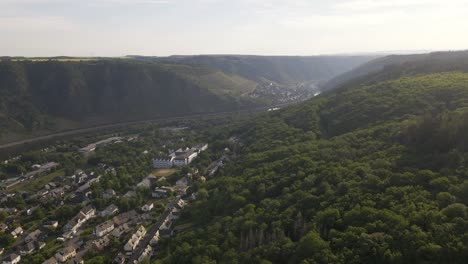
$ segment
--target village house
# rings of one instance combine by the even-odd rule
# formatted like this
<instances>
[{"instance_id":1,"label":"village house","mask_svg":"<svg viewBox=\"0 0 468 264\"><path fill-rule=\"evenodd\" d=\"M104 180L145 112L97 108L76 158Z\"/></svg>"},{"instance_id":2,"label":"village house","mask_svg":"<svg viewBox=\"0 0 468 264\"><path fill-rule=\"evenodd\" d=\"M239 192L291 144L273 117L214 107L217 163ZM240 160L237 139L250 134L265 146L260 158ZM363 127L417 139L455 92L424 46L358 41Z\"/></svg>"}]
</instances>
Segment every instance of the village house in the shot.
<instances>
[{"instance_id":1,"label":"village house","mask_svg":"<svg viewBox=\"0 0 468 264\"><path fill-rule=\"evenodd\" d=\"M187 187L189 184L187 177L183 176L185 177L183 177L176 182L176 186L185 187Z\"/></svg>"},{"instance_id":2,"label":"village house","mask_svg":"<svg viewBox=\"0 0 468 264\"><path fill-rule=\"evenodd\" d=\"M116 193L115 190L111 189L108 189L102 194L102 198L105 199L109 199L114 197L115 195L116 197Z\"/></svg>"},{"instance_id":3,"label":"village house","mask_svg":"<svg viewBox=\"0 0 468 264\"><path fill-rule=\"evenodd\" d=\"M36 207L32 207L26 210L26 214L29 216L31 216L33 212L37 209L37 205Z\"/></svg>"},{"instance_id":4,"label":"village house","mask_svg":"<svg viewBox=\"0 0 468 264\"><path fill-rule=\"evenodd\" d=\"M116 174L116 169L112 167L107 167L104 171L106 174L110 174L115 176Z\"/></svg>"},{"instance_id":5,"label":"village house","mask_svg":"<svg viewBox=\"0 0 468 264\"><path fill-rule=\"evenodd\" d=\"M153 210L154 206L154 203L152 202L148 202L144 205L143 205L141 209L143 210L141 211L148 212L150 211Z\"/></svg>"},{"instance_id":6,"label":"village house","mask_svg":"<svg viewBox=\"0 0 468 264\"><path fill-rule=\"evenodd\" d=\"M23 229L20 227L16 227L10 234L14 237L12 238L17 238L19 236L23 234Z\"/></svg>"},{"instance_id":7,"label":"village house","mask_svg":"<svg viewBox=\"0 0 468 264\"><path fill-rule=\"evenodd\" d=\"M119 264L124 264L126 263L126 259L125 255L119 252L115 258L114 259L112 263Z\"/></svg>"},{"instance_id":8,"label":"village house","mask_svg":"<svg viewBox=\"0 0 468 264\"><path fill-rule=\"evenodd\" d=\"M114 228L114 224L112 220L110 220L96 226L94 230L94 234L99 237L101 237L112 231Z\"/></svg>"},{"instance_id":9,"label":"village house","mask_svg":"<svg viewBox=\"0 0 468 264\"><path fill-rule=\"evenodd\" d=\"M176 202L175 207L179 209L183 209L185 207L186 203L183 199L180 199Z\"/></svg>"},{"instance_id":10,"label":"village house","mask_svg":"<svg viewBox=\"0 0 468 264\"><path fill-rule=\"evenodd\" d=\"M132 220L136 219L138 215L135 210L130 210L132 211L126 212L116 216L112 219L115 225L118 226L119 226Z\"/></svg>"},{"instance_id":11,"label":"village house","mask_svg":"<svg viewBox=\"0 0 468 264\"><path fill-rule=\"evenodd\" d=\"M128 224L126 223L114 229L111 233L112 236L116 238L120 238L124 233L128 232L130 228Z\"/></svg>"},{"instance_id":12,"label":"village house","mask_svg":"<svg viewBox=\"0 0 468 264\"><path fill-rule=\"evenodd\" d=\"M160 237L163 238L168 238L172 236L173 236L173 230L169 228L167 229L161 229L160 232Z\"/></svg>"},{"instance_id":13,"label":"village house","mask_svg":"<svg viewBox=\"0 0 468 264\"><path fill-rule=\"evenodd\" d=\"M55 257L52 257L48 259L41 264L58 264L58 263Z\"/></svg>"},{"instance_id":14,"label":"village house","mask_svg":"<svg viewBox=\"0 0 468 264\"><path fill-rule=\"evenodd\" d=\"M57 228L58 226L58 221L48 221L44 223L43 226L44 228L53 229Z\"/></svg>"},{"instance_id":15,"label":"village house","mask_svg":"<svg viewBox=\"0 0 468 264\"><path fill-rule=\"evenodd\" d=\"M131 190L127 192L124 196L124 197L129 198L135 198L137 197L137 193L135 191Z\"/></svg>"},{"instance_id":16,"label":"village house","mask_svg":"<svg viewBox=\"0 0 468 264\"><path fill-rule=\"evenodd\" d=\"M119 209L118 208L115 204L111 204L102 211L100 212L100 216L102 217L111 216L117 213L118 213Z\"/></svg>"},{"instance_id":17,"label":"village house","mask_svg":"<svg viewBox=\"0 0 468 264\"><path fill-rule=\"evenodd\" d=\"M94 241L92 243L92 248L97 251L102 251L110 244L110 240L108 236L106 236L102 238Z\"/></svg>"},{"instance_id":18,"label":"village house","mask_svg":"<svg viewBox=\"0 0 468 264\"><path fill-rule=\"evenodd\" d=\"M63 187L58 187L60 188L56 188L50 191L50 195L54 198L59 198L64 196L65 195L65 191Z\"/></svg>"},{"instance_id":19,"label":"village house","mask_svg":"<svg viewBox=\"0 0 468 264\"><path fill-rule=\"evenodd\" d=\"M85 222L95 216L95 208L89 205L85 207L81 210L80 211L77 216L76 216L67 223L64 227L64 231L75 231Z\"/></svg>"},{"instance_id":20,"label":"village house","mask_svg":"<svg viewBox=\"0 0 468 264\"><path fill-rule=\"evenodd\" d=\"M138 182L137 187L146 188L150 188L154 185L158 178L155 176L151 174L146 177L139 183Z\"/></svg>"},{"instance_id":21,"label":"village house","mask_svg":"<svg viewBox=\"0 0 468 264\"><path fill-rule=\"evenodd\" d=\"M39 229L36 229L36 230L30 233L24 238L24 242L27 243L31 242L32 241L36 241L38 238L42 233Z\"/></svg>"},{"instance_id":22,"label":"village house","mask_svg":"<svg viewBox=\"0 0 468 264\"><path fill-rule=\"evenodd\" d=\"M55 256L58 262L63 263L72 258L76 256L76 249L73 247L69 247L71 246L63 248L56 253Z\"/></svg>"},{"instance_id":23,"label":"village house","mask_svg":"<svg viewBox=\"0 0 468 264\"><path fill-rule=\"evenodd\" d=\"M170 187L166 187L165 186L161 187L156 187L152 193L152 197L155 198L163 198L167 197L170 193L174 191L174 189Z\"/></svg>"},{"instance_id":24,"label":"village house","mask_svg":"<svg viewBox=\"0 0 468 264\"><path fill-rule=\"evenodd\" d=\"M28 243L27 243L22 247L20 249L20 255L23 256L30 254L34 252L43 248L46 244L43 242L32 241Z\"/></svg>"},{"instance_id":25,"label":"village house","mask_svg":"<svg viewBox=\"0 0 468 264\"><path fill-rule=\"evenodd\" d=\"M0 232L3 232L8 229L8 225L7 225L4 223L0 223Z\"/></svg>"},{"instance_id":26,"label":"village house","mask_svg":"<svg viewBox=\"0 0 468 264\"><path fill-rule=\"evenodd\" d=\"M141 225L138 229L131 237L125 245L124 248L125 251L129 252L133 252L136 248L138 245L140 241L146 234L146 229L142 226Z\"/></svg>"},{"instance_id":27,"label":"village house","mask_svg":"<svg viewBox=\"0 0 468 264\"><path fill-rule=\"evenodd\" d=\"M181 209L174 207L171 211L170 218L171 216L171 220L176 220L180 218L181 213Z\"/></svg>"},{"instance_id":28,"label":"village house","mask_svg":"<svg viewBox=\"0 0 468 264\"><path fill-rule=\"evenodd\" d=\"M34 242L29 242L31 243L28 243L21 247L19 251L20 255L23 256L33 253L35 251L35 247Z\"/></svg>"},{"instance_id":29,"label":"village house","mask_svg":"<svg viewBox=\"0 0 468 264\"><path fill-rule=\"evenodd\" d=\"M68 231L62 234L63 238L65 239L69 239L73 238L73 235L77 232L75 231L72 230Z\"/></svg>"},{"instance_id":30,"label":"village house","mask_svg":"<svg viewBox=\"0 0 468 264\"><path fill-rule=\"evenodd\" d=\"M193 150L199 153L200 153L208 149L208 144L206 143L200 143L196 145L191 149Z\"/></svg>"},{"instance_id":31,"label":"village house","mask_svg":"<svg viewBox=\"0 0 468 264\"><path fill-rule=\"evenodd\" d=\"M160 238L160 234L158 229L155 234L151 240L150 241L150 245L154 246L155 245L159 242Z\"/></svg>"},{"instance_id":32,"label":"village house","mask_svg":"<svg viewBox=\"0 0 468 264\"><path fill-rule=\"evenodd\" d=\"M143 251L139 257L138 258L138 262L144 262L142 261L150 257L152 252L153 252L153 250L151 246L149 244Z\"/></svg>"},{"instance_id":33,"label":"village house","mask_svg":"<svg viewBox=\"0 0 468 264\"><path fill-rule=\"evenodd\" d=\"M4 258L2 264L16 264L20 262L21 258L22 257L16 254L12 254L8 256L9 257Z\"/></svg>"}]
</instances>

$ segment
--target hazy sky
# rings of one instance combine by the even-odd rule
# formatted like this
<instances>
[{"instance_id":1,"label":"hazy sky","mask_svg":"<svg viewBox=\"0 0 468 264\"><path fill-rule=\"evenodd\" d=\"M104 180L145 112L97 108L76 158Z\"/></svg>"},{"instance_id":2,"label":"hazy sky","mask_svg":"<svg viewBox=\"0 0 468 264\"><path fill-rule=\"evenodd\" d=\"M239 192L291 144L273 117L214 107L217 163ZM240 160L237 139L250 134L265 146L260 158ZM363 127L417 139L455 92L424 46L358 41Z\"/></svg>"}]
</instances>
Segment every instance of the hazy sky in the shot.
<instances>
[{"instance_id":1,"label":"hazy sky","mask_svg":"<svg viewBox=\"0 0 468 264\"><path fill-rule=\"evenodd\" d=\"M0 55L47 56L63 55L86 56L118 56L128 54L155 55L186 54L247 54L302 55L397 50L445 50L468 49L468 0L182 0L0 0Z\"/></svg>"}]
</instances>

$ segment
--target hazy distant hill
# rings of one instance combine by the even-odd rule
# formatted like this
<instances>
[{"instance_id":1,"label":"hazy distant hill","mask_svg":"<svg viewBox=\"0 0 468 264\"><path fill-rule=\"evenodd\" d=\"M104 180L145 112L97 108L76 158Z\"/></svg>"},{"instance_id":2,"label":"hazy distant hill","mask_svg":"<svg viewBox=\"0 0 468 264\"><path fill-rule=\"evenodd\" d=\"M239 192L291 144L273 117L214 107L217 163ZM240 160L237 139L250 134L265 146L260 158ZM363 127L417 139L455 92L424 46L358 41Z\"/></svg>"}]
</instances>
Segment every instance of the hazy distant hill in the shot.
<instances>
[{"instance_id":1,"label":"hazy distant hill","mask_svg":"<svg viewBox=\"0 0 468 264\"><path fill-rule=\"evenodd\" d=\"M69 128L71 123L78 127L93 123L106 123L176 115L230 110L261 105L258 101L252 100L243 95L255 89L256 84L236 76L229 76L220 71L204 68L197 68L181 65L163 65L126 61L60 62L0 62L0 132L29 132L46 129L51 130Z\"/></svg>"},{"instance_id":2,"label":"hazy distant hill","mask_svg":"<svg viewBox=\"0 0 468 264\"><path fill-rule=\"evenodd\" d=\"M5 134L23 134L27 132L48 131L76 128L90 125L185 114L222 111L301 100L311 95L309 83L322 82L370 60L374 56L347 56L289 57L239 56L176 56L164 58L129 56L125 58L80 58L66 57L44 58L2 57L0 63L0 132L4 135L1 140L5 141Z\"/></svg>"},{"instance_id":3,"label":"hazy distant hill","mask_svg":"<svg viewBox=\"0 0 468 264\"><path fill-rule=\"evenodd\" d=\"M406 75L411 75L452 71L468 71L468 51L457 51L455 52L437 52L425 54L409 55L394 55L378 58L362 65L354 69L336 77L327 82L323 87L324 90L336 88L342 86L350 86L347 82L352 80L354 84L371 83L375 83L379 81L388 80Z\"/></svg>"},{"instance_id":4,"label":"hazy distant hill","mask_svg":"<svg viewBox=\"0 0 468 264\"><path fill-rule=\"evenodd\" d=\"M144 60L150 60L168 63L173 63L191 65L206 66L212 68L219 69L226 73L238 75L244 78L258 82L273 82L282 85L293 85L304 82L321 82L329 80L334 77L350 70L379 56L376 55L364 56L306 56L302 57L298 56L259 56L237 55L201 55L199 56L175 56L159 58L143 57L135 57Z\"/></svg>"}]
</instances>

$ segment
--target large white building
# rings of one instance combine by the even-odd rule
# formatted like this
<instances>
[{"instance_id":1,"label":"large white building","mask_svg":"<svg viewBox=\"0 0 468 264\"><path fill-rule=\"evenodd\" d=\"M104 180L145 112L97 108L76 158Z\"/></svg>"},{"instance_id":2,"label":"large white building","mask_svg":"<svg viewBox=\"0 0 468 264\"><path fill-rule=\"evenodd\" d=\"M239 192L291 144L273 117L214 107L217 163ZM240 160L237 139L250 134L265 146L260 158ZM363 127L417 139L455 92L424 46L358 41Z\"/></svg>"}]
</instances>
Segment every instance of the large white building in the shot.
<instances>
[{"instance_id":1,"label":"large white building","mask_svg":"<svg viewBox=\"0 0 468 264\"><path fill-rule=\"evenodd\" d=\"M176 156L174 159L173 163L175 167L179 167L190 164L198 155L199 154L191 149L188 150L183 152L176 152Z\"/></svg>"},{"instance_id":2,"label":"large white building","mask_svg":"<svg viewBox=\"0 0 468 264\"><path fill-rule=\"evenodd\" d=\"M170 156L169 157L165 157L157 158L153 159L153 167L156 168L169 168L173 167L173 165L174 157Z\"/></svg>"},{"instance_id":3,"label":"large white building","mask_svg":"<svg viewBox=\"0 0 468 264\"><path fill-rule=\"evenodd\" d=\"M153 168L166 168L179 167L190 164L198 155L201 152L208 148L208 144L202 143L191 148L179 149L175 151L166 157L161 157L153 159Z\"/></svg>"}]
</instances>

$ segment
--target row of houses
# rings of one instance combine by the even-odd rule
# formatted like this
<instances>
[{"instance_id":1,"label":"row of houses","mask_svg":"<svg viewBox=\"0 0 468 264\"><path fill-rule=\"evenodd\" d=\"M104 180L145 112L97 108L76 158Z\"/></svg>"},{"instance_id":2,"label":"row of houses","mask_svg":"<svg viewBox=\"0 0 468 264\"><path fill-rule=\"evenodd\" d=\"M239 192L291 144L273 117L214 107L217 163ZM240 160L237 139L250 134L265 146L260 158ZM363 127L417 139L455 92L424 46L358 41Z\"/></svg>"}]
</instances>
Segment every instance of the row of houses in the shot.
<instances>
[{"instance_id":1,"label":"row of houses","mask_svg":"<svg viewBox=\"0 0 468 264\"><path fill-rule=\"evenodd\" d=\"M146 234L146 230L144 226L140 226L134 234L132 234L131 238L128 240L124 247L124 249L127 253L127 255L131 255L136 248L140 242L144 237Z\"/></svg>"},{"instance_id":2,"label":"row of houses","mask_svg":"<svg viewBox=\"0 0 468 264\"><path fill-rule=\"evenodd\" d=\"M96 209L90 205L89 205L80 210L80 212L73 218L67 222L63 229L66 232L70 231L75 232L76 232L78 228L82 226L85 222L92 218L96 215Z\"/></svg>"},{"instance_id":3,"label":"row of houses","mask_svg":"<svg viewBox=\"0 0 468 264\"><path fill-rule=\"evenodd\" d=\"M190 164L200 153L208 148L208 144L204 143L195 145L191 148L179 149L171 153L166 157L160 157L153 159L153 168L166 168L179 167Z\"/></svg>"}]
</instances>

